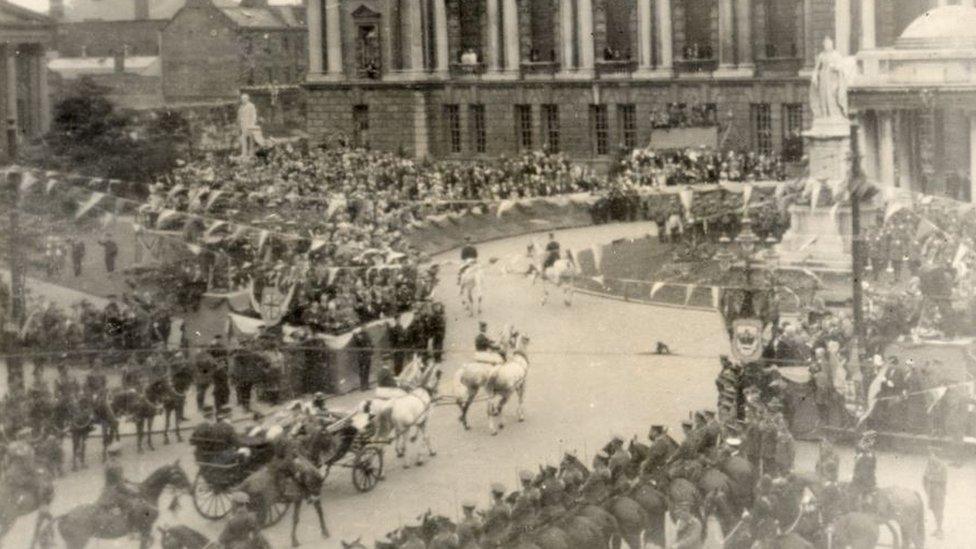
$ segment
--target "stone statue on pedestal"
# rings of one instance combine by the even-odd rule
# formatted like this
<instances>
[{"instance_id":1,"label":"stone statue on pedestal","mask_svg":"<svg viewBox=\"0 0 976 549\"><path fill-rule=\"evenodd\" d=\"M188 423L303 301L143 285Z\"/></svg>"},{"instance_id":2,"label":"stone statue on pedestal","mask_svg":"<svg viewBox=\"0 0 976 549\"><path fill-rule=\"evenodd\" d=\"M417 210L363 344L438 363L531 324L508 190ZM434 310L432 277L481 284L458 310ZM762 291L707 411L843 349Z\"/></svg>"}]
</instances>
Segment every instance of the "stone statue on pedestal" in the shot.
<instances>
[{"instance_id":1,"label":"stone statue on pedestal","mask_svg":"<svg viewBox=\"0 0 976 549\"><path fill-rule=\"evenodd\" d=\"M847 99L848 62L835 48L832 40L829 36L824 39L822 51L817 55L811 79L810 94L810 103L815 123L819 119L847 120L848 116Z\"/></svg>"}]
</instances>

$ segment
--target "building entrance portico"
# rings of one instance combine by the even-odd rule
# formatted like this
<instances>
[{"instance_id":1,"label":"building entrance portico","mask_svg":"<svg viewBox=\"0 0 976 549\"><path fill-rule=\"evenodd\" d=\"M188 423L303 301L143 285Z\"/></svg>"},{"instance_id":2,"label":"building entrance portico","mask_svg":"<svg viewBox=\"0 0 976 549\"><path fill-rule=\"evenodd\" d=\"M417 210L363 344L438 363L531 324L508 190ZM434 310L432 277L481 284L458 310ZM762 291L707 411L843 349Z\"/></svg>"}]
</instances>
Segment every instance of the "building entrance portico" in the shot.
<instances>
[{"instance_id":1,"label":"building entrance portico","mask_svg":"<svg viewBox=\"0 0 976 549\"><path fill-rule=\"evenodd\" d=\"M910 24L891 48L865 50L858 54L859 73L849 93L850 107L859 122L863 172L887 194L906 192L939 195L971 202L976 194L976 8L959 4L934 8Z\"/></svg>"},{"instance_id":2,"label":"building entrance portico","mask_svg":"<svg viewBox=\"0 0 976 549\"><path fill-rule=\"evenodd\" d=\"M9 147L7 130L13 123L19 140L34 138L47 131L50 118L50 103L48 86L46 53L54 39L54 22L47 17L5 1L0 0L0 90L2 94L0 104L0 150L5 158Z\"/></svg>"}]
</instances>

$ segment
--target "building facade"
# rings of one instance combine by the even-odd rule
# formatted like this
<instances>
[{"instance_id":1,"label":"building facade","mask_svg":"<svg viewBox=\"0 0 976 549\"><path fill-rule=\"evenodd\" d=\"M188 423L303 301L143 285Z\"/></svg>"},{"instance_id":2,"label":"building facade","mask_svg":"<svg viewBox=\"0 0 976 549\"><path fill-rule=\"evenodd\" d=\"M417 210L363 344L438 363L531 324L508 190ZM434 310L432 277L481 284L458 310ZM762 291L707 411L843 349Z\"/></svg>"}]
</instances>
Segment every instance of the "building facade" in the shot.
<instances>
[{"instance_id":1,"label":"building facade","mask_svg":"<svg viewBox=\"0 0 976 549\"><path fill-rule=\"evenodd\" d=\"M976 194L976 9L970 5L949 5L932 10L909 25L891 47L865 50L858 54L860 71L849 93L850 106L859 123L859 140L865 153L862 158L862 167L867 178L891 196L906 192L942 195L971 202Z\"/></svg>"},{"instance_id":2,"label":"building facade","mask_svg":"<svg viewBox=\"0 0 976 549\"><path fill-rule=\"evenodd\" d=\"M235 101L242 88L267 89L294 87L304 82L307 56L306 46L305 9L299 6L268 5L267 0L246 0L232 7L217 5L209 0L188 0L163 29L160 40L160 57L162 61L163 94L167 103L171 105L229 101Z\"/></svg>"},{"instance_id":3,"label":"building facade","mask_svg":"<svg viewBox=\"0 0 976 549\"><path fill-rule=\"evenodd\" d=\"M51 114L51 106L45 64L47 53L54 40L54 24L48 17L5 1L0 0L0 88L3 92L0 102L0 120L6 130L11 124L16 128L18 139L23 140L38 137L48 130ZM0 146L5 156L9 145L7 132L3 130L0 134Z\"/></svg>"},{"instance_id":4,"label":"building facade","mask_svg":"<svg viewBox=\"0 0 976 549\"><path fill-rule=\"evenodd\" d=\"M647 143L661 113L673 103L711 113L724 148L748 148L776 155L798 141L807 118L808 76L825 36L833 37L843 55L892 43L910 21L941 0L308 0L309 58L308 89L308 128L311 135L344 134L361 144L417 156L472 158L514 154L522 150L547 148L593 164L607 164L620 150Z\"/></svg>"}]
</instances>

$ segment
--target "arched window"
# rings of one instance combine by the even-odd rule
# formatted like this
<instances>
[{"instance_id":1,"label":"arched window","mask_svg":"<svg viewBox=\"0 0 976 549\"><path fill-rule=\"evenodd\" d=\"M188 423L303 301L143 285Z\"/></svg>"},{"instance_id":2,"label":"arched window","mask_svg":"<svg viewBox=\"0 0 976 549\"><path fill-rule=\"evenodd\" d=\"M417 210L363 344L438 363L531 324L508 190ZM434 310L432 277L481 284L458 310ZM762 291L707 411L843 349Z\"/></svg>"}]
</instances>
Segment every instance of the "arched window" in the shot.
<instances>
[{"instance_id":1,"label":"arched window","mask_svg":"<svg viewBox=\"0 0 976 549\"><path fill-rule=\"evenodd\" d=\"M550 0L533 0L530 4L530 16L531 48L529 54L529 60L533 62L554 62L556 58L556 49L554 29L555 22L554 3Z\"/></svg>"},{"instance_id":2,"label":"arched window","mask_svg":"<svg viewBox=\"0 0 976 549\"><path fill-rule=\"evenodd\" d=\"M608 61L629 60L631 56L631 8L634 0L605 0L606 22L606 42L603 54L604 60Z\"/></svg>"},{"instance_id":3,"label":"arched window","mask_svg":"<svg viewBox=\"0 0 976 549\"><path fill-rule=\"evenodd\" d=\"M781 58L793 58L799 55L799 45L801 38L797 24L798 4L797 0L765 0L763 5L765 12L765 56L770 59Z\"/></svg>"},{"instance_id":4,"label":"arched window","mask_svg":"<svg viewBox=\"0 0 976 549\"><path fill-rule=\"evenodd\" d=\"M716 4L715 0L685 0L684 32L685 36L684 45L681 56L686 60L707 60L716 58L715 46L713 46L711 33L713 8Z\"/></svg>"}]
</instances>

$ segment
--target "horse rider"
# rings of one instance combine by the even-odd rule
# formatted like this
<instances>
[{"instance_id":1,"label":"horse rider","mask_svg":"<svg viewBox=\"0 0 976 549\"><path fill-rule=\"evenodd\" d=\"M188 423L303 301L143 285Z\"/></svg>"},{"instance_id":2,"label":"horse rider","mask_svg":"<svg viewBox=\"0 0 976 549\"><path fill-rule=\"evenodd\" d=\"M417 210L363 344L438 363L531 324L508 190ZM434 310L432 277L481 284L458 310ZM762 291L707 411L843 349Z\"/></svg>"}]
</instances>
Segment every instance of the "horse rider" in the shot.
<instances>
[{"instance_id":1,"label":"horse rider","mask_svg":"<svg viewBox=\"0 0 976 549\"><path fill-rule=\"evenodd\" d=\"M855 451L854 466L851 487L861 504L866 503L875 490L877 485L876 473L877 461L873 448L875 444L877 434L873 431L866 431L860 438Z\"/></svg>"},{"instance_id":2,"label":"horse rider","mask_svg":"<svg viewBox=\"0 0 976 549\"><path fill-rule=\"evenodd\" d=\"M482 520L475 514L476 504L469 500L467 500L462 503L462 511L464 516L458 525L457 530L460 546L463 547L470 545L475 545L480 535L484 525Z\"/></svg>"},{"instance_id":3,"label":"horse rider","mask_svg":"<svg viewBox=\"0 0 976 549\"><path fill-rule=\"evenodd\" d=\"M124 471L119 459L122 448L120 443L116 441L109 446L106 451L108 458L105 464L104 476L105 484L96 505L108 514L123 516L128 520L127 514L130 509L130 501L141 496L124 477Z\"/></svg>"},{"instance_id":4,"label":"horse rider","mask_svg":"<svg viewBox=\"0 0 976 549\"><path fill-rule=\"evenodd\" d=\"M543 271L556 263L560 257L560 244L555 240L554 233L549 233L548 237L549 239L545 247L546 257L543 264Z\"/></svg>"},{"instance_id":5,"label":"horse rider","mask_svg":"<svg viewBox=\"0 0 976 549\"><path fill-rule=\"evenodd\" d=\"M936 529L933 535L936 539L942 539L943 533L944 510L947 490L948 472L947 465L937 456L935 447L930 447L926 466L923 477L923 487L928 499L928 506L932 513L936 523Z\"/></svg>"},{"instance_id":6,"label":"horse rider","mask_svg":"<svg viewBox=\"0 0 976 549\"><path fill-rule=\"evenodd\" d=\"M478 259L478 252L476 247L472 243L470 236L465 236L465 244L460 251L461 266L458 272L457 279L457 284L460 285L461 279L466 270L476 263Z\"/></svg>"},{"instance_id":7,"label":"horse rider","mask_svg":"<svg viewBox=\"0 0 976 549\"><path fill-rule=\"evenodd\" d=\"M271 547L262 535L257 517L249 508L249 496L242 492L233 492L231 496L232 508L230 516L218 539L219 546L225 549L253 549L257 547Z\"/></svg>"},{"instance_id":8,"label":"horse rider","mask_svg":"<svg viewBox=\"0 0 976 549\"><path fill-rule=\"evenodd\" d=\"M479 331L475 339L475 361L496 365L504 363L505 359L503 351L499 345L488 336L487 331L488 327L486 321L479 321Z\"/></svg>"}]
</instances>

